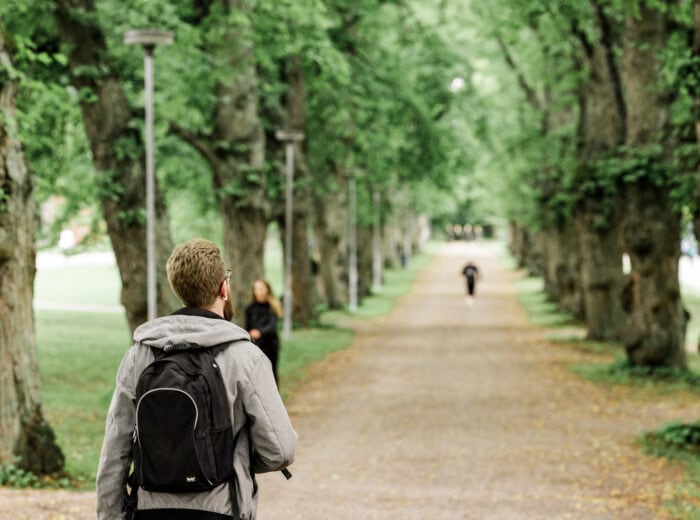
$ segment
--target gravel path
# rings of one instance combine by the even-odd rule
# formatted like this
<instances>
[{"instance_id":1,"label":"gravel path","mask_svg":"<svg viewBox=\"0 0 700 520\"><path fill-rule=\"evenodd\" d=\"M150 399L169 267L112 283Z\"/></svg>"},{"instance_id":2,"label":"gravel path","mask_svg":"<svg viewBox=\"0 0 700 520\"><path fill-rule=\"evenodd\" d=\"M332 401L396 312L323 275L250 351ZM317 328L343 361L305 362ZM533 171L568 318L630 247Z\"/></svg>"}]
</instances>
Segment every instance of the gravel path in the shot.
<instances>
[{"instance_id":1,"label":"gravel path","mask_svg":"<svg viewBox=\"0 0 700 520\"><path fill-rule=\"evenodd\" d=\"M361 329L351 350L335 355L318 369L289 407L301 439L292 481L284 482L278 474L261 477L260 520L295 518L308 520L383 519L643 519L662 518L661 503L672 495L682 476L678 469L642 455L633 443L636 435L672 419L696 420L700 415L699 404L647 399L628 389L610 389L579 379L565 368L581 354L546 343L543 331L527 325L525 313L515 301L513 282L517 276L501 266L495 255L482 245L447 244L391 315ZM461 268L468 258L474 259L484 273L474 305L465 304Z\"/></svg>"},{"instance_id":2,"label":"gravel path","mask_svg":"<svg viewBox=\"0 0 700 520\"><path fill-rule=\"evenodd\" d=\"M259 476L261 492L258 520L465 519L664 519L662 503L672 498L683 478L680 469L641 454L633 440L639 433L674 419L696 420L700 415L698 402L671 396L652 398L640 391L594 385L567 371L566 364L585 358L583 354L547 343L544 331L528 325L524 312L515 301L513 282L518 276L504 268L488 245L447 243L390 316L357 325L357 340L349 350L337 353L311 369L307 381L287 405L301 440L291 481L277 474ZM0 519L94 519L94 493L35 492L0 489ZM474 305L466 305L460 271L467 258L473 258L484 273Z\"/></svg>"}]
</instances>

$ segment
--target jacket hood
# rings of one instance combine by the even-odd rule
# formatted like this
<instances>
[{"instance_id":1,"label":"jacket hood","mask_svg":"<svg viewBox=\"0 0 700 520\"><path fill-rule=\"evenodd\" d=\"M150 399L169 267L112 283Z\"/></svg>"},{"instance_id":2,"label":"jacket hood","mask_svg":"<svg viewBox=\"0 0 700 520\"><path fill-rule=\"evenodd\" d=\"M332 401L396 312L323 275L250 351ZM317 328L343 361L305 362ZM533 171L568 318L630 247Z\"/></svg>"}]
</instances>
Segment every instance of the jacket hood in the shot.
<instances>
[{"instance_id":1,"label":"jacket hood","mask_svg":"<svg viewBox=\"0 0 700 520\"><path fill-rule=\"evenodd\" d=\"M242 328L226 320L198 316L182 315L169 315L152 320L139 326L134 332L133 338L135 342L142 343L151 347L162 348L185 343L201 348L207 348L225 344L240 340L250 340L249 334Z\"/></svg>"}]
</instances>

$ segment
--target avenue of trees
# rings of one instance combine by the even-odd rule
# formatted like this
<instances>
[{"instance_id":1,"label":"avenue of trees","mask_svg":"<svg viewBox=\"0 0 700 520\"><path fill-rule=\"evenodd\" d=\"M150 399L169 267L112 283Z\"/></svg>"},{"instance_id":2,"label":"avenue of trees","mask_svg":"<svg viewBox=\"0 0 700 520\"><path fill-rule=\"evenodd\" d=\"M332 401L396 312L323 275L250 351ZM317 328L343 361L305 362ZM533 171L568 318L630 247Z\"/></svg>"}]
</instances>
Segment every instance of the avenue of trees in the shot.
<instances>
[{"instance_id":1,"label":"avenue of trees","mask_svg":"<svg viewBox=\"0 0 700 520\"><path fill-rule=\"evenodd\" d=\"M32 297L37 243L55 243L56 231L87 211L94 231L108 235L122 279L122 300L131 330L146 320L145 164L142 49L122 43L126 29L159 28L174 31L175 44L155 50L158 314L168 313L177 305L162 268L173 245L198 234L219 242L230 265L238 320L247 302L253 280L262 276L266 233L272 223L284 228L284 145L274 137L280 128L304 131L306 140L295 145L295 190L293 244L293 314L296 325L312 324L320 308L338 308L348 303L348 244L358 242L359 296L367 296L382 267L400 264L419 248L421 223L428 216L436 228L451 223L485 223L502 216L510 223L511 249L523 266L544 277L547 296L587 323L590 338L621 340L632 364L686 368L684 345L687 316L681 304L677 268L681 233L694 218L700 230L698 173L700 37L700 1L626 0L439 0L123 0L16 0L0 4L0 292L0 396L0 464L19 456L22 466L39 474L60 471L62 456L41 413L33 328ZM52 224L39 226L38 205L58 196L62 202ZM631 271L624 274L621 258L629 254Z\"/></svg>"},{"instance_id":2,"label":"avenue of trees","mask_svg":"<svg viewBox=\"0 0 700 520\"><path fill-rule=\"evenodd\" d=\"M587 324L590 339L620 339L632 364L686 369L685 332L688 315L682 305L678 277L681 234L698 215L698 59L699 2L679 1L611 1L594 0L529 3L500 1L478 10L515 81L519 105L515 121L506 125L500 146L507 150L508 174L519 187L518 204L506 204L512 231L512 248L523 265L544 278L547 295ZM630 273L623 272L622 254L629 255Z\"/></svg>"},{"instance_id":3,"label":"avenue of trees","mask_svg":"<svg viewBox=\"0 0 700 520\"><path fill-rule=\"evenodd\" d=\"M146 320L145 153L143 138L143 50L123 44L124 31L135 28L161 28L175 32L175 44L155 50L157 171L156 219L159 313L166 314L177 306L162 268L173 245L198 234L219 242L233 271L232 286L239 316L249 300L251 283L263 274L265 236L271 223L284 227L284 145L274 137L279 128L304 131L306 138L295 149L295 192L293 242L293 317L298 326L314 321L321 307L338 308L348 303L348 240L353 235L358 243L359 297L369 294L376 270L410 258L419 246L419 215L454 213L467 189L463 179L472 161L462 144L470 138L453 130L466 125L459 112L467 97L450 89L451 80L462 73L459 57L434 27L424 25L411 2L326 0L280 1L222 0L160 0L113 2L106 0L17 0L0 4L2 115L2 280L0 352L4 355L0 417L0 464L19 458L19 465L38 474L58 472L64 460L41 413L33 331L32 295L37 243L54 243L59 229L87 214L94 232L108 235L123 283L121 298L131 329ZM58 197L61 202L54 222L38 226L40 204Z\"/></svg>"}]
</instances>

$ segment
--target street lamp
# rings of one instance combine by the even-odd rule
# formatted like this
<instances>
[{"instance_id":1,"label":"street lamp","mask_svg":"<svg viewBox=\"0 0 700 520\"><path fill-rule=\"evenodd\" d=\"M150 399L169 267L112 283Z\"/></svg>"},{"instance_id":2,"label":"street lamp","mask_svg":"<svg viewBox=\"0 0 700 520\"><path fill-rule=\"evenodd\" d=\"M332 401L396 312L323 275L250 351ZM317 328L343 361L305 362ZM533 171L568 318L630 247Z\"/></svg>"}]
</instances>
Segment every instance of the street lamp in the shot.
<instances>
[{"instance_id":1,"label":"street lamp","mask_svg":"<svg viewBox=\"0 0 700 520\"><path fill-rule=\"evenodd\" d=\"M348 257L349 267L348 281L349 289L349 308L350 312L355 313L358 308L358 283L359 277L358 270L357 247L357 183L355 173L350 173L348 180L348 245L349 253Z\"/></svg>"},{"instance_id":2,"label":"street lamp","mask_svg":"<svg viewBox=\"0 0 700 520\"><path fill-rule=\"evenodd\" d=\"M291 338L292 318L292 265L293 215L293 190L294 168L294 145L304 139L304 133L300 131L288 130L277 130L275 135L278 140L284 142L286 147L286 172L285 177L286 181L285 198L285 227L284 290L283 304L284 308L283 327L283 339L287 341Z\"/></svg>"},{"instance_id":3,"label":"street lamp","mask_svg":"<svg viewBox=\"0 0 700 520\"><path fill-rule=\"evenodd\" d=\"M171 44L173 40L173 33L168 31L149 29L144 30L131 30L124 33L124 43L128 45L138 44L143 46L144 50L145 106L146 162L146 196L147 218L147 286L148 320L155 319L157 312L156 275L155 242L155 173L154 150L153 119L153 53L156 46L160 44Z\"/></svg>"}]
</instances>

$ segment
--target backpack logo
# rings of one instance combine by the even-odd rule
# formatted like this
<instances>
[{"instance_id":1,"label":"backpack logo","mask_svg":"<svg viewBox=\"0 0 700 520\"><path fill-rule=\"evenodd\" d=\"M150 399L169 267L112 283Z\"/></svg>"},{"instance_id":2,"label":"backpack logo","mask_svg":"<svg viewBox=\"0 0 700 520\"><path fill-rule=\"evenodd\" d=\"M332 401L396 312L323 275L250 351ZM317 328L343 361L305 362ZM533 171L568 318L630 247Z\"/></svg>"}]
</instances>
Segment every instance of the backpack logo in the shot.
<instances>
[{"instance_id":1,"label":"backpack logo","mask_svg":"<svg viewBox=\"0 0 700 520\"><path fill-rule=\"evenodd\" d=\"M230 407L220 370L209 350L182 345L176 345L167 350L154 349L157 358L143 370L136 384L136 419L132 447L134 458L134 471L139 486L148 491L176 492L195 492L210 489L230 480L233 474L233 429L230 417Z\"/></svg>"}]
</instances>

